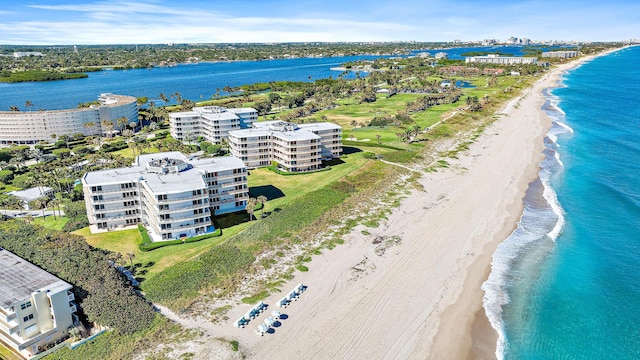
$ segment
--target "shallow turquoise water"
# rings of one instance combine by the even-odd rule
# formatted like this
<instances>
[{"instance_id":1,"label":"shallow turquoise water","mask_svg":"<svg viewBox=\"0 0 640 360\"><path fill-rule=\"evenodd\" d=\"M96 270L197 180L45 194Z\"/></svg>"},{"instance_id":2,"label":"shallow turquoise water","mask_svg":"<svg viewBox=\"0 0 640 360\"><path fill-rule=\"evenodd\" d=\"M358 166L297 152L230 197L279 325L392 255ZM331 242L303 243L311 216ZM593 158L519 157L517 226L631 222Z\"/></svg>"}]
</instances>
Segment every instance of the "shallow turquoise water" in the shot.
<instances>
[{"instance_id":1,"label":"shallow turquoise water","mask_svg":"<svg viewBox=\"0 0 640 360\"><path fill-rule=\"evenodd\" d=\"M556 121L546 140L547 149L540 180L531 185L525 201L526 209L518 229L499 248L495 255L491 277L485 285L485 307L492 322L501 329L503 340L498 350L505 359L640 359L640 100L638 96L640 88L640 46L598 58L566 74L562 87L550 91L545 109Z\"/></svg>"}]
</instances>

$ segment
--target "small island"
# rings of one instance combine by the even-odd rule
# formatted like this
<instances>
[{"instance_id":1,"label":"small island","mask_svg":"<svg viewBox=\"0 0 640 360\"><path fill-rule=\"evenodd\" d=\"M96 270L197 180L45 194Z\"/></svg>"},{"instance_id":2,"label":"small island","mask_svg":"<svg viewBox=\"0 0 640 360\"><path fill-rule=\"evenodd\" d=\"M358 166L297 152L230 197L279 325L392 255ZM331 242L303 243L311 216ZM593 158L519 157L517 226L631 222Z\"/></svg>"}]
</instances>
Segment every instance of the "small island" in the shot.
<instances>
[{"instance_id":1,"label":"small island","mask_svg":"<svg viewBox=\"0 0 640 360\"><path fill-rule=\"evenodd\" d=\"M87 78L89 76L84 73L65 73L56 71L36 70L27 70L18 72L4 71L0 72L0 82L14 83L23 82L34 82L47 81L62 80L83 78Z\"/></svg>"}]
</instances>

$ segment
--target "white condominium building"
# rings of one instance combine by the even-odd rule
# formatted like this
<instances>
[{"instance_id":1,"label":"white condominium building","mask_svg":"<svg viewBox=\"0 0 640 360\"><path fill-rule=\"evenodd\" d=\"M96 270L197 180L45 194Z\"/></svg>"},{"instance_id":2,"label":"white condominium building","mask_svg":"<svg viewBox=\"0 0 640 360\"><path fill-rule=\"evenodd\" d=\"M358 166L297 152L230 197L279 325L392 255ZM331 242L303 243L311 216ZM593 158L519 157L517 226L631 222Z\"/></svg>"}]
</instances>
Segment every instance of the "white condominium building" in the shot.
<instances>
[{"instance_id":1,"label":"white condominium building","mask_svg":"<svg viewBox=\"0 0 640 360\"><path fill-rule=\"evenodd\" d=\"M146 226L152 241L170 240L200 235L216 231L211 218L215 215L244 210L248 198L247 173L246 167L240 159L233 157L200 158L188 157L178 152L161 153L140 155L131 167L88 172L82 177L87 213L92 233L133 226L141 223Z\"/></svg>"},{"instance_id":2,"label":"white condominium building","mask_svg":"<svg viewBox=\"0 0 640 360\"><path fill-rule=\"evenodd\" d=\"M320 169L322 160L340 157L342 153L341 132L341 126L329 122L305 124L297 124L279 121L254 122L252 129L238 130L229 132L229 143L232 155L238 157L250 168L269 166L273 162L277 162L280 167L287 171L294 172L302 172Z\"/></svg>"},{"instance_id":3,"label":"white condominium building","mask_svg":"<svg viewBox=\"0 0 640 360\"><path fill-rule=\"evenodd\" d=\"M76 311L76 306L73 302L74 298L71 285L8 251L0 248L0 342L26 357L39 353L45 345L52 344L68 336L69 330L77 320Z\"/></svg>"},{"instance_id":4,"label":"white condominium building","mask_svg":"<svg viewBox=\"0 0 640 360\"><path fill-rule=\"evenodd\" d=\"M257 121L258 114L257 110L250 108L226 108L215 106L206 106L204 107L196 107L191 111L170 113L170 132L172 137L178 140L185 141L190 141L202 136L205 140L214 144L220 144L223 139L227 139L229 131L241 129L249 128L253 122Z\"/></svg>"},{"instance_id":5,"label":"white condominium building","mask_svg":"<svg viewBox=\"0 0 640 360\"><path fill-rule=\"evenodd\" d=\"M542 57L545 58L572 58L578 56L578 51L549 51L547 52L542 52Z\"/></svg>"},{"instance_id":6,"label":"white condominium building","mask_svg":"<svg viewBox=\"0 0 640 360\"><path fill-rule=\"evenodd\" d=\"M100 104L82 108L64 110L0 111L0 146L13 144L26 145L33 145L43 142L53 142L61 135L71 135L80 133L86 136L102 134L110 129L102 127L102 121L111 122L117 128L117 119L126 117L127 123L138 122L138 111L137 98L130 96L116 95L107 93L101 94L98 100Z\"/></svg>"},{"instance_id":7,"label":"white condominium building","mask_svg":"<svg viewBox=\"0 0 640 360\"><path fill-rule=\"evenodd\" d=\"M466 63L478 63L501 64L507 65L518 64L537 64L539 60L535 57L518 57L500 56L496 54L490 54L485 56L478 56L466 57L465 60Z\"/></svg>"}]
</instances>

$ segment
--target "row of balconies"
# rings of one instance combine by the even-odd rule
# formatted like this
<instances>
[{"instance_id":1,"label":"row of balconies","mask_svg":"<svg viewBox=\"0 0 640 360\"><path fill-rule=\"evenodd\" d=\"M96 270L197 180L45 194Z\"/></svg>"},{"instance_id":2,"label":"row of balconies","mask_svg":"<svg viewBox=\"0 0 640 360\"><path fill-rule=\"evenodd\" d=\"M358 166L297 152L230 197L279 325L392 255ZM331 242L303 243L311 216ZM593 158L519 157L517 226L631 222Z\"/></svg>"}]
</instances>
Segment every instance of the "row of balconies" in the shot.
<instances>
[{"instance_id":1,"label":"row of balconies","mask_svg":"<svg viewBox=\"0 0 640 360\"><path fill-rule=\"evenodd\" d=\"M112 221L124 220L134 218L140 217L140 214L136 213L137 214L126 214L115 216L106 217L106 215L104 218L100 217L99 218L97 214L93 216L95 220L100 222L105 221L111 222Z\"/></svg>"},{"instance_id":2,"label":"row of balconies","mask_svg":"<svg viewBox=\"0 0 640 360\"><path fill-rule=\"evenodd\" d=\"M196 200L203 199L207 197L208 197L207 191L208 190L204 189L203 194L197 195L195 195L191 194L187 196L183 196L175 198L171 198L163 199L161 200L157 198L157 196L151 200L156 202L159 204L167 204L184 201L191 200Z\"/></svg>"}]
</instances>

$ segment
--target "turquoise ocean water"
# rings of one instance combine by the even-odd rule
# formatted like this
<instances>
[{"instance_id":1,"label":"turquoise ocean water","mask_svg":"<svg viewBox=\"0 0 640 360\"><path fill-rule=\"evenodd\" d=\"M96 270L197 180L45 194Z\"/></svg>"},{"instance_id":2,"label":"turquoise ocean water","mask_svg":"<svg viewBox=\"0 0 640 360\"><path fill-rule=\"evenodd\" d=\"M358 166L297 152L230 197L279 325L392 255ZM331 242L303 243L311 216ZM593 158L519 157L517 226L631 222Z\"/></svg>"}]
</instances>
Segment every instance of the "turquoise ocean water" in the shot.
<instances>
[{"instance_id":1,"label":"turquoise ocean water","mask_svg":"<svg viewBox=\"0 0 640 360\"><path fill-rule=\"evenodd\" d=\"M640 47L631 47L593 60L565 74L560 87L546 91L547 101L543 108L555 122L545 140L546 148L539 179L531 184L525 198L525 211L515 232L499 246L493 258L491 275L483 287L485 291L484 305L492 325L499 329L498 356L507 359L640 359L640 65Z\"/></svg>"}]
</instances>

